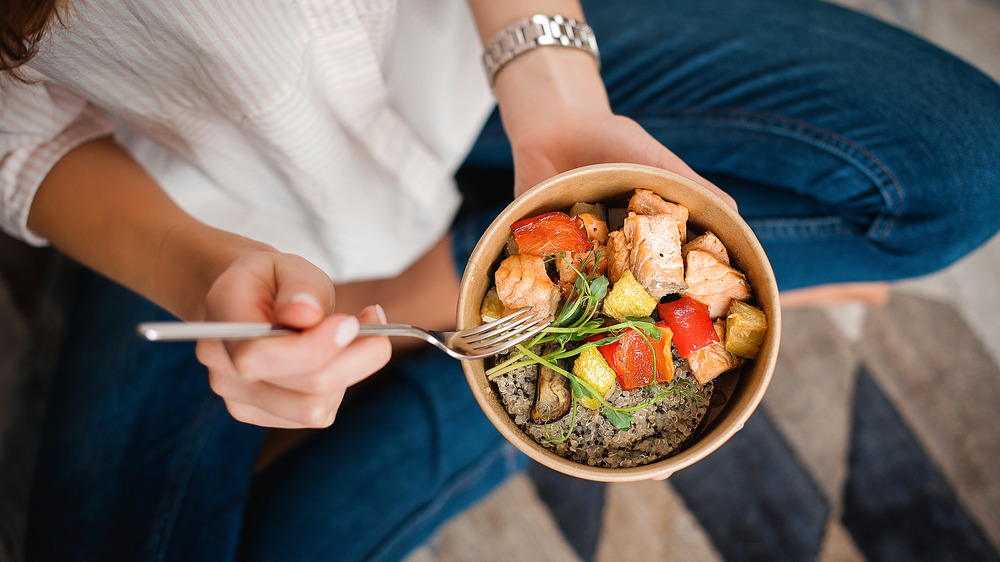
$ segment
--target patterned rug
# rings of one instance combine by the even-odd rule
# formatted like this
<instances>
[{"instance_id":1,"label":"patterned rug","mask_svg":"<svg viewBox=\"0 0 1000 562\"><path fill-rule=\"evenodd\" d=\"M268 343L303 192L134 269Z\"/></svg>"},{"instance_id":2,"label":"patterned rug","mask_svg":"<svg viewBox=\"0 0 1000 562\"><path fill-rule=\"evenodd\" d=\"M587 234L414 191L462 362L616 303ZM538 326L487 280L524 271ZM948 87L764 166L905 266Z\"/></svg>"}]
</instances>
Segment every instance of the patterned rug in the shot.
<instances>
[{"instance_id":1,"label":"patterned rug","mask_svg":"<svg viewBox=\"0 0 1000 562\"><path fill-rule=\"evenodd\" d=\"M572 479L535 464L523 481L506 486L486 502L444 529L431 545L414 554L413 560L522 560L530 555L543 560L778 560L967 561L1000 559L1000 443L996 405L1000 400L1000 370L960 317L946 304L896 292L887 305L868 311L855 342L844 336L821 309L792 309L783 314L783 343L774 379L761 407L738 434L709 457L661 482L605 484ZM498 525L512 527L497 534Z\"/></svg>"}]
</instances>

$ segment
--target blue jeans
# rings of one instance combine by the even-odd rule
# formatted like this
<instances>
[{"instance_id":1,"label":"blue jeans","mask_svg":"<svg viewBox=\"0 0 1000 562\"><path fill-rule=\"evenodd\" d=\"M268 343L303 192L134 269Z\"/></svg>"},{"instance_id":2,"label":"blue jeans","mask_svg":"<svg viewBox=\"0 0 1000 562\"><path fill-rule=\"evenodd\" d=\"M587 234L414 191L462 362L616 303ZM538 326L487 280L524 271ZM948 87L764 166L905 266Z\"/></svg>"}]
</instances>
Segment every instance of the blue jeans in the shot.
<instances>
[{"instance_id":1,"label":"blue jeans","mask_svg":"<svg viewBox=\"0 0 1000 562\"><path fill-rule=\"evenodd\" d=\"M27 547L31 560L396 560L417 546L445 519L467 507L524 466L525 460L491 425L471 395L458 362L432 348L393 360L384 370L349 390L333 429L313 433L305 442L256 475L252 470L266 430L233 420L221 399L210 391L206 371L195 359L192 345L140 341L135 332L137 322L171 318L166 312L133 293L93 273L84 271L68 328L69 337L52 384L30 511Z\"/></svg>"},{"instance_id":2,"label":"blue jeans","mask_svg":"<svg viewBox=\"0 0 1000 562\"><path fill-rule=\"evenodd\" d=\"M1000 167L1000 88L977 71L913 37L846 10L813 0L635 1L584 3L601 44L605 76L615 110L634 118L699 171L733 195L769 253L782 289L826 282L907 277L938 269L970 251L996 231ZM190 345L142 343L133 333L136 322L167 317L163 310L99 277L85 274L52 390L33 493L27 545L33 559L126 560L136 559L217 560L399 559L442 522L482 496L523 464L479 411L455 362L432 350L395 359L385 370L352 390L332 429L321 431L261 474L252 471L264 430L234 421L211 390ZM467 167L510 170L510 148L494 115L468 158ZM461 265L490 216L486 214L456 226L456 254Z\"/></svg>"},{"instance_id":3,"label":"blue jeans","mask_svg":"<svg viewBox=\"0 0 1000 562\"><path fill-rule=\"evenodd\" d=\"M990 238L1000 225L1000 86L920 39L837 6L811 0L740 0L602 2L583 0L586 15L597 36L602 53L604 77L615 112L631 117L701 174L734 197L772 262L780 289L785 290L825 283L900 279L929 273L951 264ZM497 115L493 115L466 165L497 167L510 166L510 152Z\"/></svg>"}]
</instances>

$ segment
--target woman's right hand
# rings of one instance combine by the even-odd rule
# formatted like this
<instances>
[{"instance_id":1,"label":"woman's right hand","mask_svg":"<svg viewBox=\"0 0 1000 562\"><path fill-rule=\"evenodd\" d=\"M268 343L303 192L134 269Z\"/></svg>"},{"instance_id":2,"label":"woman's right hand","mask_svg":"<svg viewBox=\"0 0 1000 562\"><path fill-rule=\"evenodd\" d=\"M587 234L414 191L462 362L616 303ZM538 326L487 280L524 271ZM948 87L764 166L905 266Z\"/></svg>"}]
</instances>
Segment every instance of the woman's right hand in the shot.
<instances>
[{"instance_id":1,"label":"woman's right hand","mask_svg":"<svg viewBox=\"0 0 1000 562\"><path fill-rule=\"evenodd\" d=\"M265 251L251 253L238 258L213 284L206 298L206 321L269 322L298 329L297 334L233 342L201 340L196 347L197 358L208 368L211 388L224 399L230 413L238 420L255 425L278 428L321 428L332 424L347 388L381 369L391 357L391 345L386 337L357 337L359 323L385 323L384 313L378 305L369 306L356 316L334 313L335 293L333 284L325 273L298 256Z\"/></svg>"},{"instance_id":2,"label":"woman's right hand","mask_svg":"<svg viewBox=\"0 0 1000 562\"><path fill-rule=\"evenodd\" d=\"M327 274L302 258L278 252L266 244L207 226L185 212L165 193L143 167L112 138L98 138L71 149L51 169L33 199L28 220L29 228L73 259L137 292L184 320L250 321L282 324L302 331L294 335L239 342L201 341L196 348L199 360L209 368L211 388L223 398L234 418L257 425L286 428L322 427L332 424L346 389L385 366L392 351L387 337L355 338L359 322L378 322L384 316L373 306L353 316L334 313L334 288Z\"/></svg>"}]
</instances>

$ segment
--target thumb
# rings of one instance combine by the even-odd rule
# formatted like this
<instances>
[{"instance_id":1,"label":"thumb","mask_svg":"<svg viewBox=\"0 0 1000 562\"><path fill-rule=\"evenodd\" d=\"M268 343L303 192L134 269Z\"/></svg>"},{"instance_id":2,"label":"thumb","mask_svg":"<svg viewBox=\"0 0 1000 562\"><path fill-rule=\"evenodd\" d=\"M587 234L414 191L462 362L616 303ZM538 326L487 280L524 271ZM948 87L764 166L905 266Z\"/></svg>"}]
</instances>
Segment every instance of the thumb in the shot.
<instances>
[{"instance_id":1,"label":"thumb","mask_svg":"<svg viewBox=\"0 0 1000 562\"><path fill-rule=\"evenodd\" d=\"M329 277L322 270L298 256L286 255L275 261L275 280L276 284L275 307L275 321L279 324L293 328L306 329L316 326L327 316L333 312L335 299L334 287Z\"/></svg>"}]
</instances>

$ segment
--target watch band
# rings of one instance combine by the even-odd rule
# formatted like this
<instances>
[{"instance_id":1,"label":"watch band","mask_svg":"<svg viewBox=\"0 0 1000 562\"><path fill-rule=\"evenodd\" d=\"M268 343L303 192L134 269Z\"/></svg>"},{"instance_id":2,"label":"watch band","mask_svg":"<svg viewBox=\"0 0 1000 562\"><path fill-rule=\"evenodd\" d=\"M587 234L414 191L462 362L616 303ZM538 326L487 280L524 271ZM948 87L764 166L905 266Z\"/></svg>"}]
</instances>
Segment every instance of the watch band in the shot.
<instances>
[{"instance_id":1,"label":"watch band","mask_svg":"<svg viewBox=\"0 0 1000 562\"><path fill-rule=\"evenodd\" d=\"M600 56L594 32L589 25L558 15L552 16L537 14L515 23L498 32L486 45L483 60L491 88L493 87L496 75L501 68L520 54L542 46L559 46L576 48L591 54L600 67Z\"/></svg>"}]
</instances>

